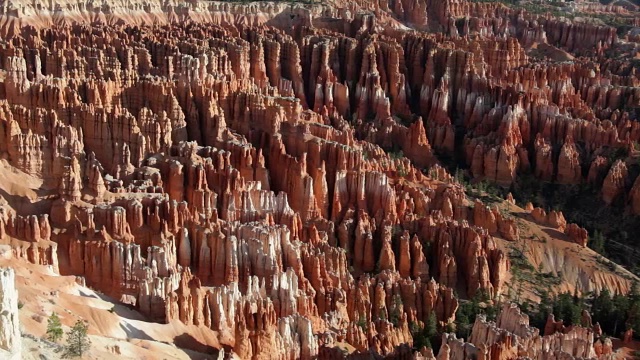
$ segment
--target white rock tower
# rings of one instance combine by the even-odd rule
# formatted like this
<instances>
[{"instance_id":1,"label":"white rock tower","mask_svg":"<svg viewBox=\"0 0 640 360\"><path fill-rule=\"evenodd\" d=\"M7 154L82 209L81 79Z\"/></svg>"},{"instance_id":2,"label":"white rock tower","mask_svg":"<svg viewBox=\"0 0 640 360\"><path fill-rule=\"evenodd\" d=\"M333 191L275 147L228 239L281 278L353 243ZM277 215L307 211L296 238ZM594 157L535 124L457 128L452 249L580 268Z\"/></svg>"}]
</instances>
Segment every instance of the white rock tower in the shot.
<instances>
[{"instance_id":1,"label":"white rock tower","mask_svg":"<svg viewBox=\"0 0 640 360\"><path fill-rule=\"evenodd\" d=\"M21 359L21 337L19 325L18 302L18 294L15 283L15 273L13 269L9 268L0 268L0 359Z\"/></svg>"}]
</instances>

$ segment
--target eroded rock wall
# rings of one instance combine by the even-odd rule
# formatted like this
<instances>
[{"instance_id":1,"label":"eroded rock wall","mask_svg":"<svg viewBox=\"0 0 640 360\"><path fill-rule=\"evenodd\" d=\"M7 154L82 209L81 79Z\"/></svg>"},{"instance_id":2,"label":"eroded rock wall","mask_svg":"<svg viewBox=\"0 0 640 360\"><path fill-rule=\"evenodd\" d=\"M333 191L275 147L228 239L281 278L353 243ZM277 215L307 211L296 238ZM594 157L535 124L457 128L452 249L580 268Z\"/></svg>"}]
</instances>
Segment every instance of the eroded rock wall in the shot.
<instances>
[{"instance_id":1,"label":"eroded rock wall","mask_svg":"<svg viewBox=\"0 0 640 360\"><path fill-rule=\"evenodd\" d=\"M87 285L137 307L149 319L159 322L179 321L216 330L219 342L241 358L304 358L333 356L336 344L346 342L359 353L373 352L383 356L411 356L412 326L423 327L432 314L442 327L454 322L458 304L454 289L469 297L482 292L495 300L503 293L510 264L494 237L520 241L517 219L495 207L468 200L463 187L437 162L437 156L460 156L474 177L509 186L523 173L532 172L540 179L570 184L587 180L601 187L605 202L638 197L624 160L609 164L608 149L629 147L640 135L629 108L640 105L638 72L623 61L603 59L604 52L618 45L611 27L567 23L549 16L538 16L492 4L434 1L361 1L309 6L262 2L246 5L212 2L110 3L99 9L92 3L50 3L41 8L22 2L0 9L0 31L7 39L0 42L0 154L8 169L37 178L35 200L47 211L31 211L16 205L20 187L15 185L0 207L0 240L30 262L49 265L62 274L81 276ZM561 213L532 211L534 219L559 230L584 247L587 231L565 221ZM529 54L534 42L582 57L572 63L538 61ZM409 27L437 32L407 31Z\"/></svg>"}]
</instances>

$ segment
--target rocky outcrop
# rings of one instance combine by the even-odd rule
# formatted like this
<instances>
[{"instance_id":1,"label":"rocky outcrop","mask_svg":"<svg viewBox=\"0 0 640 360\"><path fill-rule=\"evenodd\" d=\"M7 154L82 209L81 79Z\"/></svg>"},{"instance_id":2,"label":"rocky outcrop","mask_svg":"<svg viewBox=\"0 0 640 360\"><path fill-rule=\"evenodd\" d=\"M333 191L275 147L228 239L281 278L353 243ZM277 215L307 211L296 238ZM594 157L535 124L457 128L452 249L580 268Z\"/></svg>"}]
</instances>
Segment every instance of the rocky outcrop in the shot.
<instances>
[{"instance_id":1,"label":"rocky outcrop","mask_svg":"<svg viewBox=\"0 0 640 360\"><path fill-rule=\"evenodd\" d=\"M625 182L627 175L628 170L624 162L619 159L611 168L608 174L605 178L602 187L602 198L606 204L610 205L614 200L624 192Z\"/></svg>"},{"instance_id":2,"label":"rocky outcrop","mask_svg":"<svg viewBox=\"0 0 640 360\"><path fill-rule=\"evenodd\" d=\"M10 359L21 359L21 337L18 312L18 295L15 282L15 271L11 268L0 268L0 354L3 358Z\"/></svg>"},{"instance_id":3,"label":"rocky outcrop","mask_svg":"<svg viewBox=\"0 0 640 360\"><path fill-rule=\"evenodd\" d=\"M454 288L471 297L482 292L495 301L503 295L510 264L497 238L518 242L522 231L513 211L514 197L493 206L467 198L461 179L449 173L447 159L458 161L463 173L515 189L520 175L531 174L539 181L573 184L584 182L600 188L606 204L628 203L633 212L640 212L639 186L631 186L633 143L640 140L640 128L631 110L640 105L638 72L628 62L603 56L628 51L611 28L541 16L495 4L448 0L374 2L367 0L311 4L150 1L144 4L114 0L102 4L55 1L40 5L19 1L0 8L0 64L3 71L0 80L0 240L17 257L84 279L86 285L134 306L152 322L177 322L213 330L219 344L239 358L342 358L333 352L337 343L347 343L359 353L411 358L412 327L424 327L432 314L442 328L453 324L458 304ZM563 352L587 357L588 335L581 330L548 338L529 333L526 321L506 308L494 336L494 327L477 321L479 344L445 340L444 355L455 358L467 351L493 351L497 359L518 355L549 359ZM566 222L562 213L530 208L532 218L584 246L588 236L586 230ZM552 54L563 54L574 61L557 61Z\"/></svg>"},{"instance_id":4,"label":"rocky outcrop","mask_svg":"<svg viewBox=\"0 0 640 360\"><path fill-rule=\"evenodd\" d=\"M548 226L552 228L557 229L562 232L564 231L567 226L567 223L562 212L560 211L551 210L548 214L541 208L537 207L530 211L531 216L534 221L542 225Z\"/></svg>"},{"instance_id":5,"label":"rocky outcrop","mask_svg":"<svg viewBox=\"0 0 640 360\"><path fill-rule=\"evenodd\" d=\"M536 223L556 229L568 236L570 241L578 244L586 248L588 241L588 234L587 230L573 223L567 223L562 212L553 210L547 214L542 208L535 208L529 203L530 207L529 211L531 216Z\"/></svg>"},{"instance_id":6,"label":"rocky outcrop","mask_svg":"<svg viewBox=\"0 0 640 360\"><path fill-rule=\"evenodd\" d=\"M501 359L508 359L519 356L524 356L528 358L605 359L611 359L611 353L602 348L607 347L598 341L594 342L594 335L590 328L574 327L568 331L548 334L546 330L544 336L540 335L538 329L530 326L528 316L520 313L519 308L514 304L506 304L502 309L496 322L487 322L483 316L478 316L473 326L468 342L458 338L453 334L444 334L438 358L459 359L465 359L471 356L480 356L484 358Z\"/></svg>"},{"instance_id":7,"label":"rocky outcrop","mask_svg":"<svg viewBox=\"0 0 640 360\"><path fill-rule=\"evenodd\" d=\"M515 219L508 214L508 210L496 207L490 208L483 204L480 200L476 200L473 209L473 215L474 225L485 228L491 233L495 235L499 235L504 238L510 241L516 241L519 237L519 231Z\"/></svg>"},{"instance_id":8,"label":"rocky outcrop","mask_svg":"<svg viewBox=\"0 0 640 360\"><path fill-rule=\"evenodd\" d=\"M59 271L57 251L57 243L51 240L52 230L48 214L24 216L18 214L6 204L0 203L0 244L10 245L13 258L23 259L33 264L48 265L53 272L58 273Z\"/></svg>"},{"instance_id":9,"label":"rocky outcrop","mask_svg":"<svg viewBox=\"0 0 640 360\"><path fill-rule=\"evenodd\" d=\"M582 172L579 154L572 138L568 137L562 146L558 160L557 167L557 182L563 184L573 184L580 183L582 178Z\"/></svg>"},{"instance_id":10,"label":"rocky outcrop","mask_svg":"<svg viewBox=\"0 0 640 360\"><path fill-rule=\"evenodd\" d=\"M586 248L588 241L588 233L586 229L582 228L575 224L571 223L565 228L565 233L569 238L572 241Z\"/></svg>"}]
</instances>

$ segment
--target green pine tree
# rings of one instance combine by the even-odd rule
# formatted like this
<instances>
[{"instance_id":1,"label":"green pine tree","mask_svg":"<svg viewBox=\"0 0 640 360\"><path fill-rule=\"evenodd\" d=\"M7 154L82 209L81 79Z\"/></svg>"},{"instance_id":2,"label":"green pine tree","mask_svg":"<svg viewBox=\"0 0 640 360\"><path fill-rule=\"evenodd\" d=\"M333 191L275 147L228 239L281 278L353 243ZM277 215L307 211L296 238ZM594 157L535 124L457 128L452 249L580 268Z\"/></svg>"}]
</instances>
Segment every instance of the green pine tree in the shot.
<instances>
[{"instance_id":1,"label":"green pine tree","mask_svg":"<svg viewBox=\"0 0 640 360\"><path fill-rule=\"evenodd\" d=\"M575 300L573 295L567 292L566 293L562 293L557 296L553 308L553 312L557 319L563 319L565 326L574 325L579 324L581 316L582 309L579 304L575 304Z\"/></svg>"},{"instance_id":2,"label":"green pine tree","mask_svg":"<svg viewBox=\"0 0 640 360\"><path fill-rule=\"evenodd\" d=\"M426 346L430 348L430 344L429 341L418 324L414 322L413 321L410 325L410 329L413 339L413 344L414 350L419 350Z\"/></svg>"},{"instance_id":3,"label":"green pine tree","mask_svg":"<svg viewBox=\"0 0 640 360\"><path fill-rule=\"evenodd\" d=\"M427 338L432 339L433 337L437 336L437 319L434 311L432 311L429 316L425 325L425 334Z\"/></svg>"},{"instance_id":4,"label":"green pine tree","mask_svg":"<svg viewBox=\"0 0 640 360\"><path fill-rule=\"evenodd\" d=\"M627 295L616 294L613 299L615 310L614 314L615 318L614 324L611 333L612 336L620 336L626 329L625 323L627 323L631 304Z\"/></svg>"},{"instance_id":5,"label":"green pine tree","mask_svg":"<svg viewBox=\"0 0 640 360\"><path fill-rule=\"evenodd\" d=\"M467 339L469 335L471 327L469 320L468 315L463 312L458 315L456 315L456 334L459 338L463 338Z\"/></svg>"},{"instance_id":6,"label":"green pine tree","mask_svg":"<svg viewBox=\"0 0 640 360\"><path fill-rule=\"evenodd\" d=\"M393 306L391 309L389 317L389 321L395 326L399 326L400 319L402 314L401 308L402 304L402 299L399 295L395 295L394 298Z\"/></svg>"},{"instance_id":7,"label":"green pine tree","mask_svg":"<svg viewBox=\"0 0 640 360\"><path fill-rule=\"evenodd\" d=\"M58 342L62 337L64 333L63 332L61 323L60 319L54 311L49 318L47 323L47 327L46 336L47 340L54 342Z\"/></svg>"},{"instance_id":8,"label":"green pine tree","mask_svg":"<svg viewBox=\"0 0 640 360\"><path fill-rule=\"evenodd\" d=\"M596 230L591 240L590 245L591 248L598 253L602 255L606 255L606 250L605 252L606 244L606 240L603 235L600 231Z\"/></svg>"},{"instance_id":9,"label":"green pine tree","mask_svg":"<svg viewBox=\"0 0 640 360\"><path fill-rule=\"evenodd\" d=\"M635 334L640 334L640 290L637 282L633 282L629 295L630 302L628 319L627 322L627 328L632 328Z\"/></svg>"},{"instance_id":10,"label":"green pine tree","mask_svg":"<svg viewBox=\"0 0 640 360\"><path fill-rule=\"evenodd\" d=\"M87 334L88 330L88 326L85 322L78 320L75 324L67 334L67 344L64 350L63 358L70 358L81 357L89 350L91 343L89 339Z\"/></svg>"}]
</instances>

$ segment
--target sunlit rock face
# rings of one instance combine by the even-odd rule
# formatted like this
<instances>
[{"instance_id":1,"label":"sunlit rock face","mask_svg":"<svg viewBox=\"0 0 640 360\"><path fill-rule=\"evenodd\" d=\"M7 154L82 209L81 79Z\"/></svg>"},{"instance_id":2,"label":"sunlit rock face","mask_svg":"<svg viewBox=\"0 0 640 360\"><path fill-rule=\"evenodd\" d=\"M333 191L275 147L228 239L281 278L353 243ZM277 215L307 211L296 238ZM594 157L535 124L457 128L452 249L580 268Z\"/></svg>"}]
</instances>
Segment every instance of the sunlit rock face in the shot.
<instances>
[{"instance_id":1,"label":"sunlit rock face","mask_svg":"<svg viewBox=\"0 0 640 360\"><path fill-rule=\"evenodd\" d=\"M21 337L18 312L18 294L15 282L15 273L13 269L9 268L0 268L0 355L6 359L20 359L22 351L21 346Z\"/></svg>"},{"instance_id":2,"label":"sunlit rock face","mask_svg":"<svg viewBox=\"0 0 640 360\"><path fill-rule=\"evenodd\" d=\"M334 351L337 344L348 344L353 351L392 357L433 356L426 350L414 355L412 327L422 327L433 314L442 327L454 322L460 294L470 297L482 292L495 300L504 293L510 263L494 237L518 242L521 233L516 220L494 206L470 200L437 158L457 159L473 178L510 186L522 173L564 184L593 183L606 203L627 200L633 212L640 213L640 188L623 159L609 165L608 150L632 148L640 138L640 128L630 109L640 106L639 70L623 59L607 59L606 53L620 46L615 29L531 14L499 5L458 0L362 1L320 4L126 1L46 3L6 2L0 9L0 63L3 71L0 86L0 155L5 169L24 175L42 203L24 205L25 192L0 197L0 242L11 245L15 256L36 264L49 265L55 273L83 277L86 285L134 306L152 322L178 322L213 329L226 350L244 359L341 358L345 354ZM537 335L507 307L496 326L507 330L496 339L491 326L478 319L470 346L446 337L442 358L457 359L470 350L503 360L532 344L526 357L555 360L560 351L578 357L595 357L593 337L578 330L550 340ZM566 234L572 241L586 246L587 230L565 221L563 214L531 208L534 221ZM16 322L1 321L0 349L13 347ZM551 55L541 58L533 49L547 49Z\"/></svg>"},{"instance_id":3,"label":"sunlit rock face","mask_svg":"<svg viewBox=\"0 0 640 360\"><path fill-rule=\"evenodd\" d=\"M462 339L458 339L452 334L443 334L443 343L437 358L442 359L460 360L475 357L482 359L509 359L518 358L545 359L573 359L577 358L594 359L613 359L611 339L607 339L603 342L599 339L594 339L594 329L578 326L558 332L553 331L548 334L541 335L539 329L530 326L528 316L521 313L516 304L506 304L502 309L495 323L486 320L483 316L479 316L474 324L467 343ZM552 314L549 321L554 322Z\"/></svg>"}]
</instances>

